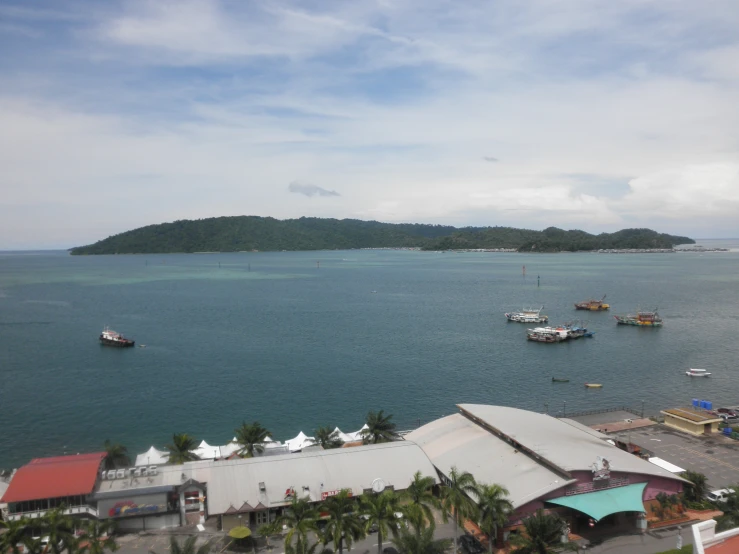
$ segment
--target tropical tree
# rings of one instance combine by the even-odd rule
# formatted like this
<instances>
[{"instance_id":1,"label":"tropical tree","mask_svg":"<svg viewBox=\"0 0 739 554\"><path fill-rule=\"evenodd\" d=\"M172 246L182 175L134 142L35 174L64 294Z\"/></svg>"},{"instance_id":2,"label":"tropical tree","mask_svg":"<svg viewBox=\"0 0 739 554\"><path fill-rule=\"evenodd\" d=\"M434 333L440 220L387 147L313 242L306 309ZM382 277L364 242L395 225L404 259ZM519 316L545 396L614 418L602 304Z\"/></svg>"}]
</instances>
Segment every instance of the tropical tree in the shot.
<instances>
[{"instance_id":1,"label":"tropical tree","mask_svg":"<svg viewBox=\"0 0 739 554\"><path fill-rule=\"evenodd\" d=\"M172 440L172 444L168 445L165 447L169 452L169 463L174 465L181 464L188 461L194 461L199 459L197 455L191 451L197 448L195 439L187 433L181 433L177 434L173 434Z\"/></svg>"},{"instance_id":2,"label":"tropical tree","mask_svg":"<svg viewBox=\"0 0 739 554\"><path fill-rule=\"evenodd\" d=\"M312 441L314 445L319 445L324 449L331 449L341 447L345 442L339 437L338 430L333 430L329 427L319 427L314 432L314 437Z\"/></svg>"},{"instance_id":3,"label":"tropical tree","mask_svg":"<svg viewBox=\"0 0 739 554\"><path fill-rule=\"evenodd\" d=\"M75 551L77 543L74 531L74 522L71 517L64 513L65 507L61 507L48 511L43 517L40 522L45 534L48 538L49 549L55 554L61 554L64 550Z\"/></svg>"},{"instance_id":4,"label":"tropical tree","mask_svg":"<svg viewBox=\"0 0 739 554\"><path fill-rule=\"evenodd\" d=\"M704 474L690 470L687 470L681 475L692 484L685 489L684 494L687 501L694 502L702 502L707 491L707 479Z\"/></svg>"},{"instance_id":5,"label":"tropical tree","mask_svg":"<svg viewBox=\"0 0 739 554\"><path fill-rule=\"evenodd\" d=\"M296 547L307 548L307 539L309 532L317 533L318 530L316 522L319 516L318 512L307 499L293 497L291 503L280 517L275 521L280 525L286 525L289 529L285 537L285 547L287 552L288 546L292 544L293 537L297 538L296 543ZM297 544L303 541L303 544Z\"/></svg>"},{"instance_id":6,"label":"tropical tree","mask_svg":"<svg viewBox=\"0 0 739 554\"><path fill-rule=\"evenodd\" d=\"M176 540L175 536L170 536L170 543L169 554L208 554L210 551L211 545L210 541L207 541L198 547L195 546L199 536L190 536L181 544ZM150 554L158 554L155 552L150 550Z\"/></svg>"},{"instance_id":7,"label":"tropical tree","mask_svg":"<svg viewBox=\"0 0 739 554\"><path fill-rule=\"evenodd\" d=\"M306 537L299 537L295 544L286 544L285 550L285 554L327 554L331 552L325 545L320 542L310 543Z\"/></svg>"},{"instance_id":8,"label":"tropical tree","mask_svg":"<svg viewBox=\"0 0 739 554\"><path fill-rule=\"evenodd\" d=\"M344 489L336 495L327 498L320 508L321 513L327 513L330 517L323 532L327 542L333 542L335 550L342 554L344 543L350 550L354 540L364 535L364 528L359 518L355 512L356 506L356 502L352 499L348 490Z\"/></svg>"},{"instance_id":9,"label":"tropical tree","mask_svg":"<svg viewBox=\"0 0 739 554\"><path fill-rule=\"evenodd\" d=\"M107 551L114 552L118 550L118 546L112 534L115 528L114 522L110 520L85 520L83 523L83 533L80 539L79 552L93 554L103 554Z\"/></svg>"},{"instance_id":10,"label":"tropical tree","mask_svg":"<svg viewBox=\"0 0 739 554\"><path fill-rule=\"evenodd\" d=\"M475 518L477 511L477 507L471 497L477 493L477 484L473 475L465 471L459 471L456 467L452 467L447 478L446 485L442 490L442 506L446 512L452 514L454 521L454 531L455 553L458 549L458 545L459 527L463 526L463 523L466 518Z\"/></svg>"},{"instance_id":11,"label":"tropical tree","mask_svg":"<svg viewBox=\"0 0 739 554\"><path fill-rule=\"evenodd\" d=\"M271 546L269 541L269 537L275 535L279 533L280 527L275 520L275 522L266 523L259 526L256 532L261 536L265 538L267 548L271 550Z\"/></svg>"},{"instance_id":12,"label":"tropical tree","mask_svg":"<svg viewBox=\"0 0 739 554\"><path fill-rule=\"evenodd\" d=\"M396 425L391 420L393 416L391 414L385 415L383 409L378 412L369 412L366 419L366 427L359 432L364 444L374 444L393 441L398 439L399 435L396 431Z\"/></svg>"},{"instance_id":13,"label":"tropical tree","mask_svg":"<svg viewBox=\"0 0 739 554\"><path fill-rule=\"evenodd\" d=\"M512 543L518 548L514 551L518 554L550 554L564 550L577 550L577 545L573 543L562 543L561 540L566 523L557 515L545 513L540 509L533 515L523 519L525 534L513 536Z\"/></svg>"},{"instance_id":14,"label":"tropical tree","mask_svg":"<svg viewBox=\"0 0 739 554\"><path fill-rule=\"evenodd\" d=\"M106 439L104 446L106 457L104 462L106 470L116 469L118 467L125 467L130 465L130 459L128 455L126 447L118 443L111 443L111 441Z\"/></svg>"},{"instance_id":15,"label":"tropical tree","mask_svg":"<svg viewBox=\"0 0 739 554\"><path fill-rule=\"evenodd\" d=\"M28 527L29 520L25 518L17 520L7 520L9 521L0 520L0 552L14 554L21 554L22 548L21 544L25 542L27 535L26 531Z\"/></svg>"},{"instance_id":16,"label":"tropical tree","mask_svg":"<svg viewBox=\"0 0 739 554\"><path fill-rule=\"evenodd\" d=\"M371 493L362 495L360 509L361 513L365 520L365 528L376 527L378 534L378 554L382 554L382 543L384 538L391 534L396 538L399 526L399 521L396 514L400 511L400 504L398 496L391 490L386 490L379 494L375 494Z\"/></svg>"},{"instance_id":17,"label":"tropical tree","mask_svg":"<svg viewBox=\"0 0 739 554\"><path fill-rule=\"evenodd\" d=\"M430 527L419 526L413 525L413 529L401 528L393 541L399 553L400 554L443 554L449 547L452 541L448 539L434 539L434 529Z\"/></svg>"},{"instance_id":18,"label":"tropical tree","mask_svg":"<svg viewBox=\"0 0 739 554\"><path fill-rule=\"evenodd\" d=\"M262 453L264 450L264 443L271 433L257 421L250 424L243 421L241 426L235 430L236 437L236 441L242 448L237 452L240 456L248 458L253 457L255 453Z\"/></svg>"},{"instance_id":19,"label":"tropical tree","mask_svg":"<svg viewBox=\"0 0 739 554\"><path fill-rule=\"evenodd\" d=\"M431 529L435 529L435 521L433 515L432 508L441 509L441 500L434 495L432 489L435 483L434 478L429 476L423 476L421 472L417 471L407 489L400 493L401 500L407 502L403 509L404 513L408 514L413 511L419 511ZM446 520L446 513L443 514Z\"/></svg>"},{"instance_id":20,"label":"tropical tree","mask_svg":"<svg viewBox=\"0 0 739 554\"><path fill-rule=\"evenodd\" d=\"M493 544L497 538L497 530L505 524L513 510L513 505L507 497L509 493L507 489L501 485L495 484L488 485L484 484L480 484L477 491L478 503L478 523L482 531L488 535L489 553L492 554L493 548Z\"/></svg>"}]
</instances>

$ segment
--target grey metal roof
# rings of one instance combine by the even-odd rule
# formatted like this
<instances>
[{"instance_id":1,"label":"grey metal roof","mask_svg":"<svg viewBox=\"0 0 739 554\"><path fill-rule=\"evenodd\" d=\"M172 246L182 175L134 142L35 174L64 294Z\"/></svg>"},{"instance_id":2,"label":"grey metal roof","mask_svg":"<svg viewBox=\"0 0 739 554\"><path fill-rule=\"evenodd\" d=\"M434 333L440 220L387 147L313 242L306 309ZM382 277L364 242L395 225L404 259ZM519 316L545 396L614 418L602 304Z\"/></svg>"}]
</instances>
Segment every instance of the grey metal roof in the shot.
<instances>
[{"instance_id":1,"label":"grey metal roof","mask_svg":"<svg viewBox=\"0 0 739 554\"><path fill-rule=\"evenodd\" d=\"M237 507L246 502L256 507L260 502L267 507L286 505L285 490L293 488L298 497L308 497L313 501L321 501L322 492L350 489L355 496L370 488L374 479L381 478L387 486L392 486L397 490L406 489L417 470L438 482L436 470L422 449L414 443L402 441L382 444L274 456L211 462L195 462L184 464L184 471L200 482L207 482L207 506L210 514L223 514L232 506ZM264 483L264 491L260 491L260 483ZM179 466L179 472L183 472L183 466Z\"/></svg>"},{"instance_id":2,"label":"grey metal roof","mask_svg":"<svg viewBox=\"0 0 739 554\"><path fill-rule=\"evenodd\" d=\"M539 463L460 414L454 414L429 423L406 435L406 441L412 441L421 447L441 473L448 475L452 467L472 473L478 482L489 484L495 483L503 485L509 490L509 497L515 508L527 503L545 494L563 487L576 481L554 471Z\"/></svg>"},{"instance_id":3,"label":"grey metal roof","mask_svg":"<svg viewBox=\"0 0 739 554\"><path fill-rule=\"evenodd\" d=\"M583 430L581 426L571 424L566 421L535 412L515 408L487 405L459 404L460 410L484 425L517 442L546 461L568 472L577 470L590 471L597 455L609 459L612 471L629 472L684 481L670 472L656 466L605 441L606 436L593 430Z\"/></svg>"}]
</instances>

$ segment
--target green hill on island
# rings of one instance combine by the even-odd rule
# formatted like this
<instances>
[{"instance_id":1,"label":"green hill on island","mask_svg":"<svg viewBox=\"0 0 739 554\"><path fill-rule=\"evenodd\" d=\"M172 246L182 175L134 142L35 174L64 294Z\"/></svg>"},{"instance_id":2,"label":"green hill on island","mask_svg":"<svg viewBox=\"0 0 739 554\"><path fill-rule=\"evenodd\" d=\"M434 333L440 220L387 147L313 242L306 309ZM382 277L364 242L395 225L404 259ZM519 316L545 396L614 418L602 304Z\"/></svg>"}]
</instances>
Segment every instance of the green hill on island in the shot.
<instances>
[{"instance_id":1,"label":"green hill on island","mask_svg":"<svg viewBox=\"0 0 739 554\"><path fill-rule=\"evenodd\" d=\"M567 231L551 227L541 231L501 227L475 227L457 228L450 226L419 224L395 224L347 219L306 218L279 220L269 217L236 216L191 220L185 220L146 226L109 237L93 244L69 249L72 255L215 252L324 250L415 247L427 250L476 249L506 248L532 252L585 251L600 249L639 249L670 248L676 245L696 243L691 238L658 233L648 229L627 229L613 233L594 235L578 230Z\"/></svg>"}]
</instances>

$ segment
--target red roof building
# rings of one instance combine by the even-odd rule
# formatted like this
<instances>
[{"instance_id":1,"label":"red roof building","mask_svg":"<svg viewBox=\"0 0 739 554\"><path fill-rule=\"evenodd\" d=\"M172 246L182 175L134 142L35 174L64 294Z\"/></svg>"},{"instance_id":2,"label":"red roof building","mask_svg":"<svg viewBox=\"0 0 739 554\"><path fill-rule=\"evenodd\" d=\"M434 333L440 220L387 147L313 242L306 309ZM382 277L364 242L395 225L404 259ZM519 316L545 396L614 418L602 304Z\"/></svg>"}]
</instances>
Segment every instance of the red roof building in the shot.
<instances>
[{"instance_id":1,"label":"red roof building","mask_svg":"<svg viewBox=\"0 0 739 554\"><path fill-rule=\"evenodd\" d=\"M41 500L90 495L92 493L106 453L98 453L41 458L34 459L26 465L17 470L0 502L10 504Z\"/></svg>"}]
</instances>

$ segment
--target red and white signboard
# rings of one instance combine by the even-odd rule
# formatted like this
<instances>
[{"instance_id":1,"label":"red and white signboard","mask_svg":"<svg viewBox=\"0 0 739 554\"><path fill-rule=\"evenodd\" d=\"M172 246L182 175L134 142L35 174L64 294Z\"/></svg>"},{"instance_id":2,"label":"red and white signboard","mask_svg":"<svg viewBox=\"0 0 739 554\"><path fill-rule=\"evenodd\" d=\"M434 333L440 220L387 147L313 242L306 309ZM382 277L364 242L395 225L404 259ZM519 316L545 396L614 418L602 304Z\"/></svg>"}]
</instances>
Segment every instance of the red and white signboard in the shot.
<instances>
[{"instance_id":1,"label":"red and white signboard","mask_svg":"<svg viewBox=\"0 0 739 554\"><path fill-rule=\"evenodd\" d=\"M321 499L324 500L329 497L338 495L341 491L341 488L340 490L324 491L321 495ZM348 490L348 496L350 497L352 496L352 492Z\"/></svg>"}]
</instances>

